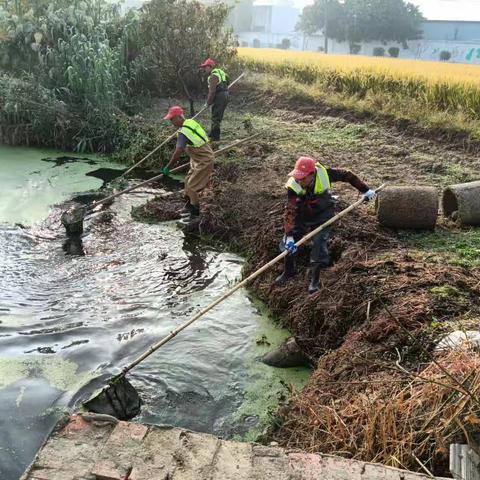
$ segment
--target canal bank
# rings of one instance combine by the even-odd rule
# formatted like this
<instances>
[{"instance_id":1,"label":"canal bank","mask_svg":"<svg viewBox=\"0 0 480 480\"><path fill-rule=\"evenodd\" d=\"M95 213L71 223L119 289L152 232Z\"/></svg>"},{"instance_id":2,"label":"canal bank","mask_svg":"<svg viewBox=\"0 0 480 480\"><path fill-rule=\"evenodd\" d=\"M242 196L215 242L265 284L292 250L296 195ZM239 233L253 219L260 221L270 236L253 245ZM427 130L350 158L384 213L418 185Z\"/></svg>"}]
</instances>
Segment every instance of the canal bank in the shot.
<instances>
[{"instance_id":1,"label":"canal bank","mask_svg":"<svg viewBox=\"0 0 480 480\"><path fill-rule=\"evenodd\" d=\"M66 417L58 424L56 433L49 438L30 467L20 480L424 480L432 477L371 463L356 461L328 455L310 454L283 449L272 445L267 446L223 440L214 436L166 426L155 426L122 422L102 421L86 415Z\"/></svg>"}]
</instances>

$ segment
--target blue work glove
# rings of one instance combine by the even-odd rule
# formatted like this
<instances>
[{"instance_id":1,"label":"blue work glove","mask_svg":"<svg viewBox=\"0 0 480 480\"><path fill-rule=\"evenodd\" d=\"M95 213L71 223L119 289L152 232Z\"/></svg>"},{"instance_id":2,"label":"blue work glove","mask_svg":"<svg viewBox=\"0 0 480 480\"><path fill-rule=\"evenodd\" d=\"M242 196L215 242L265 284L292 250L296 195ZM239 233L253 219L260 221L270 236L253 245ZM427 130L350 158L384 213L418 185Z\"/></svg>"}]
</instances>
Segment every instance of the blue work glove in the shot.
<instances>
[{"instance_id":1,"label":"blue work glove","mask_svg":"<svg viewBox=\"0 0 480 480\"><path fill-rule=\"evenodd\" d=\"M170 172L170 170L168 166L164 166L161 170L161 173L165 176L169 176Z\"/></svg>"},{"instance_id":2,"label":"blue work glove","mask_svg":"<svg viewBox=\"0 0 480 480\"><path fill-rule=\"evenodd\" d=\"M295 254L297 251L297 247L295 243L294 238L291 236L287 236L285 240L285 248L287 252L288 250L289 255Z\"/></svg>"},{"instance_id":3,"label":"blue work glove","mask_svg":"<svg viewBox=\"0 0 480 480\"><path fill-rule=\"evenodd\" d=\"M368 191L363 194L364 201L367 202L374 200L376 196L376 192L373 190L369 189Z\"/></svg>"}]
</instances>

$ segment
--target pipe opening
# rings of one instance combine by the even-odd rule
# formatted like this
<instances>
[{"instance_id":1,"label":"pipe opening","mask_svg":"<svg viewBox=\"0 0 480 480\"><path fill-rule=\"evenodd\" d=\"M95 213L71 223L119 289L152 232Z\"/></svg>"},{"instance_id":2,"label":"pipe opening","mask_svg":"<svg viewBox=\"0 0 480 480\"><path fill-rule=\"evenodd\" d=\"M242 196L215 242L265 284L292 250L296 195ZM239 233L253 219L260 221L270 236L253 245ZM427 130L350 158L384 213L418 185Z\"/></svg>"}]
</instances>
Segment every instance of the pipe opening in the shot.
<instances>
[{"instance_id":1,"label":"pipe opening","mask_svg":"<svg viewBox=\"0 0 480 480\"><path fill-rule=\"evenodd\" d=\"M443 194L442 203L443 213L447 218L451 218L454 213L458 211L459 206L458 205L458 201L457 197L453 191L449 188L446 188Z\"/></svg>"}]
</instances>

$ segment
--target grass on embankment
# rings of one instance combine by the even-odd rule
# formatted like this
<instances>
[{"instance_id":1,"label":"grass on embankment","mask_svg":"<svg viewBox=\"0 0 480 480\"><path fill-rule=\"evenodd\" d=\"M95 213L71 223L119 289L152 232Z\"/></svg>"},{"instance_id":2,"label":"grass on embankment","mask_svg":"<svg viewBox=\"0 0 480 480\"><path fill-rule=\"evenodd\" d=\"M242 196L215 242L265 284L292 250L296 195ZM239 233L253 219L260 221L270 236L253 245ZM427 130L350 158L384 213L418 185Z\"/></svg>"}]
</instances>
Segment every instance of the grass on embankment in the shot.
<instances>
[{"instance_id":1,"label":"grass on embankment","mask_svg":"<svg viewBox=\"0 0 480 480\"><path fill-rule=\"evenodd\" d=\"M360 117L394 120L398 125L437 134L450 140L462 140L468 144L480 142L480 67L463 65L444 65L433 62L407 61L391 59L371 59L366 57L328 56L298 52L281 52L273 50L239 49L239 60L248 71L260 73L250 82L257 91L285 101L324 105L337 110L351 112Z\"/></svg>"}]
</instances>

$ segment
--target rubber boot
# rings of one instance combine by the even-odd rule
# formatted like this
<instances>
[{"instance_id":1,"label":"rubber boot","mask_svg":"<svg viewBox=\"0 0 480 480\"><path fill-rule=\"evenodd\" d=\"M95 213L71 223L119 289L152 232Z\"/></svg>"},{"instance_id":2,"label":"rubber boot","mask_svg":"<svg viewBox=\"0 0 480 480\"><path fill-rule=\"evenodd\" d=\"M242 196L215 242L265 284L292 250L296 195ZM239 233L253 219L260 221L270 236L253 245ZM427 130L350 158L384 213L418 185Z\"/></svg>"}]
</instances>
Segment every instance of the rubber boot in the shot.
<instances>
[{"instance_id":1,"label":"rubber boot","mask_svg":"<svg viewBox=\"0 0 480 480\"><path fill-rule=\"evenodd\" d=\"M296 274L296 259L295 255L287 255L284 259L284 270L282 274L278 276L275 280L275 284L282 285L286 283L289 279L293 278Z\"/></svg>"},{"instance_id":2,"label":"rubber boot","mask_svg":"<svg viewBox=\"0 0 480 480\"><path fill-rule=\"evenodd\" d=\"M200 211L199 206L190 205L190 213L188 216L184 216L177 222L177 226L181 228L186 232L192 232L197 229L200 222Z\"/></svg>"},{"instance_id":3,"label":"rubber boot","mask_svg":"<svg viewBox=\"0 0 480 480\"><path fill-rule=\"evenodd\" d=\"M199 206L190 205L190 222L198 220L198 219L200 215L200 210Z\"/></svg>"},{"instance_id":4,"label":"rubber boot","mask_svg":"<svg viewBox=\"0 0 480 480\"><path fill-rule=\"evenodd\" d=\"M312 266L311 275L311 280L308 289L309 294L312 294L316 292L320 289L320 274L322 267L319 265L314 265Z\"/></svg>"},{"instance_id":5,"label":"rubber boot","mask_svg":"<svg viewBox=\"0 0 480 480\"><path fill-rule=\"evenodd\" d=\"M179 212L181 217L189 216L191 213L191 208L192 206L188 197L184 206Z\"/></svg>"}]
</instances>

